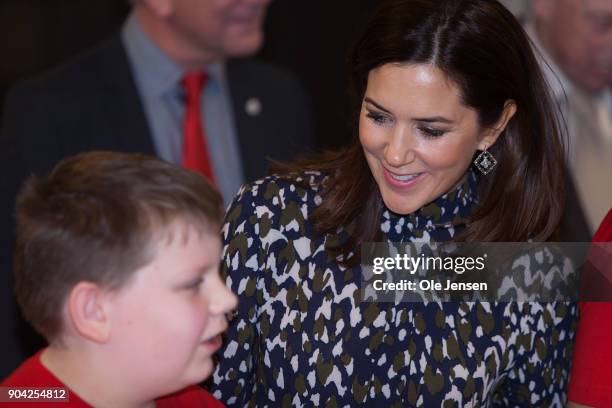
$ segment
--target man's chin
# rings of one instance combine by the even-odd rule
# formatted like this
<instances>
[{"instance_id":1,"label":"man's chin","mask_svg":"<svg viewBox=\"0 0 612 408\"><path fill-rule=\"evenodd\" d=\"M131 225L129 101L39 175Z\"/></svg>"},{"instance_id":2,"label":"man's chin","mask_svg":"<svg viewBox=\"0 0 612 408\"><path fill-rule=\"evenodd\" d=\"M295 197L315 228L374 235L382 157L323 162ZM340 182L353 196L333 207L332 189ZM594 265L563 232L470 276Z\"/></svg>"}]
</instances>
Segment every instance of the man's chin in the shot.
<instances>
[{"instance_id":1,"label":"man's chin","mask_svg":"<svg viewBox=\"0 0 612 408\"><path fill-rule=\"evenodd\" d=\"M263 44L263 35L259 33L254 33L250 35L241 36L241 38L236 39L232 39L227 42L226 54L231 57L246 57L251 56L256 53L260 50Z\"/></svg>"}]
</instances>

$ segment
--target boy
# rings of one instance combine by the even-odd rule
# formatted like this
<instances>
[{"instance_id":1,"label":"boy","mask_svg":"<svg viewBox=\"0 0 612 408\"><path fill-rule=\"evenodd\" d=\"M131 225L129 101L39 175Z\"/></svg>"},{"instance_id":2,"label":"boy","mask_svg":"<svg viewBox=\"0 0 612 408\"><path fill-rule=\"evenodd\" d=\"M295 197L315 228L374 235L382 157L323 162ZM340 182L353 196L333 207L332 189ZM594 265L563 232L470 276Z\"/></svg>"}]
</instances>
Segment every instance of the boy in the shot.
<instances>
[{"instance_id":1,"label":"boy","mask_svg":"<svg viewBox=\"0 0 612 408\"><path fill-rule=\"evenodd\" d=\"M25 362L1 384L0 402L22 401L14 406L24 407L23 401L33 402L33 406L46 406L41 401L55 402L57 406L138 407L223 406L204 390L192 385L206 379L213 371L213 355L221 345L221 335L227 327L226 314L236 306L237 299L220 278L218 271L221 247L219 233L223 212L221 196L200 176L147 156L106 152L89 152L63 160L46 178L31 178L24 186L17 200L16 295L25 318L49 341L49 345ZM36 387L27 396L22 387ZM62 402L61 396L69 397L69 403Z\"/></svg>"}]
</instances>

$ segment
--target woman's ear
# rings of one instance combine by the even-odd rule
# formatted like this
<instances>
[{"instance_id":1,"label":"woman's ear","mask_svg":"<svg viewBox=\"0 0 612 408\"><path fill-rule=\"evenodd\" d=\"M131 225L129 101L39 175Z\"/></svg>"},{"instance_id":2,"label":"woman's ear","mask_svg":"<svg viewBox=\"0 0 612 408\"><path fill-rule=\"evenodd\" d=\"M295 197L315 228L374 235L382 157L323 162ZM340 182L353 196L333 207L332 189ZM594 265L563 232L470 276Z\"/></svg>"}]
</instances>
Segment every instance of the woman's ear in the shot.
<instances>
[{"instance_id":1,"label":"woman's ear","mask_svg":"<svg viewBox=\"0 0 612 408\"><path fill-rule=\"evenodd\" d=\"M479 142L478 149L480 150L484 150L494 144L499 136L504 131L512 117L514 116L517 111L517 106L514 100L507 100L504 105L504 107L499 119L493 126L486 130L484 134Z\"/></svg>"},{"instance_id":2,"label":"woman's ear","mask_svg":"<svg viewBox=\"0 0 612 408\"><path fill-rule=\"evenodd\" d=\"M106 299L109 293L95 283L83 281L75 285L69 294L67 308L69 318L75 330L80 336L97 343L104 343L109 339L111 326L110 320L105 305Z\"/></svg>"}]
</instances>

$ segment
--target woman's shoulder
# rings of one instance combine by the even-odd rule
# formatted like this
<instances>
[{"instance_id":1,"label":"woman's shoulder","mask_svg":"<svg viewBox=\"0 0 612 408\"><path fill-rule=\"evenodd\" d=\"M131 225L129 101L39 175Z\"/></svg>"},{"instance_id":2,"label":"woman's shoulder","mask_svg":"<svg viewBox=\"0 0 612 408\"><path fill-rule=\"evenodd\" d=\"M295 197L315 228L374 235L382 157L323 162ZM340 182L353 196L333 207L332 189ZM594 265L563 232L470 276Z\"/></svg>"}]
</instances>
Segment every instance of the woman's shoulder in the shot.
<instances>
[{"instance_id":1,"label":"woman's shoulder","mask_svg":"<svg viewBox=\"0 0 612 408\"><path fill-rule=\"evenodd\" d=\"M294 229L296 233L306 233L309 215L322 201L321 193L326 182L327 176L321 172L309 171L286 175L271 175L242 186L226 213L225 220L226 226L231 230L239 230L249 225L256 230L259 224L260 234L272 228L281 230Z\"/></svg>"},{"instance_id":2,"label":"woman's shoulder","mask_svg":"<svg viewBox=\"0 0 612 408\"><path fill-rule=\"evenodd\" d=\"M241 187L233 201L232 206L237 204L254 206L269 205L275 208L282 209L291 204L300 203L310 205L318 205L321 199L320 195L328 178L327 174L317 171L304 171L304 172L280 175L276 174L268 176L246 184Z\"/></svg>"}]
</instances>

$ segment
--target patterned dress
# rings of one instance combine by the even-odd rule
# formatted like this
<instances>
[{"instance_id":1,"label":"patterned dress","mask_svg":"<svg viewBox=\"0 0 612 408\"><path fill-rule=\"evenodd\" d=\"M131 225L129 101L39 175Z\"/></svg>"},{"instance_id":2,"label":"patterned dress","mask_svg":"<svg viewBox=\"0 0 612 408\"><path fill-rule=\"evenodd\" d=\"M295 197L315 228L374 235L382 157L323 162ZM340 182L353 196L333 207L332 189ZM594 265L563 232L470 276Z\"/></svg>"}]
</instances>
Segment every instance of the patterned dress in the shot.
<instances>
[{"instance_id":1,"label":"patterned dress","mask_svg":"<svg viewBox=\"0 0 612 408\"><path fill-rule=\"evenodd\" d=\"M224 348L219 353L220 362L214 375L211 392L228 406L273 407L403 407L564 406L577 312L574 303L487 303L481 302L361 303L357 300L360 283L360 268L343 268L325 252L325 241L338 237L315 235L308 216L321 201L320 190L324 177L318 173L305 173L294 180L269 177L243 187L229 209L223 231L224 241L223 269L229 287L241 297L237 313L230 326ZM455 234L458 220L468 215L473 204L474 175L470 173L459 187L410 215L400 216L385 210L379 223L389 242L449 241ZM295 182L305 180L310 189Z\"/></svg>"}]
</instances>

